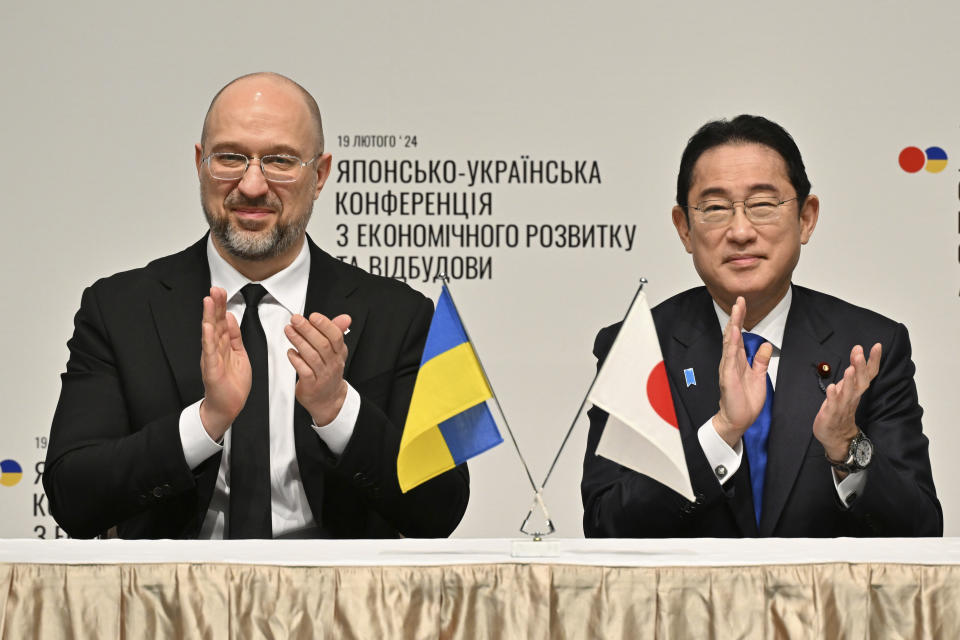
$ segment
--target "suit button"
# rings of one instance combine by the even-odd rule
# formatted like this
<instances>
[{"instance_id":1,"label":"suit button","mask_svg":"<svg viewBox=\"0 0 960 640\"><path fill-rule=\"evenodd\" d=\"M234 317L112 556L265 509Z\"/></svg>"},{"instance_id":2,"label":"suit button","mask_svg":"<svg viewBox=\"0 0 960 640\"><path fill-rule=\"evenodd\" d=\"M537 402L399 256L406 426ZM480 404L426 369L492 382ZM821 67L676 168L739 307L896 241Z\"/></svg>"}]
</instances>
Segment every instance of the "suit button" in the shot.
<instances>
[{"instance_id":1,"label":"suit button","mask_svg":"<svg viewBox=\"0 0 960 640\"><path fill-rule=\"evenodd\" d=\"M353 476L353 480L358 484L364 485L368 483L368 479L366 475L362 472L358 472Z\"/></svg>"},{"instance_id":2,"label":"suit button","mask_svg":"<svg viewBox=\"0 0 960 640\"><path fill-rule=\"evenodd\" d=\"M164 493L163 489L159 486L153 489L152 494L155 498L160 499L164 494Z\"/></svg>"},{"instance_id":3,"label":"suit button","mask_svg":"<svg viewBox=\"0 0 960 640\"><path fill-rule=\"evenodd\" d=\"M714 470L717 478L724 478L727 474L727 470L725 466L721 464L716 466Z\"/></svg>"}]
</instances>

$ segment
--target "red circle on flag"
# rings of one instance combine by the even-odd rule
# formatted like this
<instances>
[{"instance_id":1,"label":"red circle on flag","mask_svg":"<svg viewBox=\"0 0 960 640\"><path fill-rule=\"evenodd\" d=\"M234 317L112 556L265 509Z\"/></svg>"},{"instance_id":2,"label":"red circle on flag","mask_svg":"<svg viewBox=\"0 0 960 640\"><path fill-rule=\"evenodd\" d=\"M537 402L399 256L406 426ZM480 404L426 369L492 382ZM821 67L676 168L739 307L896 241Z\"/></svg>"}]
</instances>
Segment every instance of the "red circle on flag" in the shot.
<instances>
[{"instance_id":1,"label":"red circle on flag","mask_svg":"<svg viewBox=\"0 0 960 640\"><path fill-rule=\"evenodd\" d=\"M926 162L926 156L922 150L913 146L904 148L900 153L898 159L900 167L907 172L914 173L921 170Z\"/></svg>"},{"instance_id":2,"label":"red circle on flag","mask_svg":"<svg viewBox=\"0 0 960 640\"><path fill-rule=\"evenodd\" d=\"M653 369L648 377L646 391L651 406L659 416L673 427L678 428L676 415L664 362L660 361Z\"/></svg>"}]
</instances>

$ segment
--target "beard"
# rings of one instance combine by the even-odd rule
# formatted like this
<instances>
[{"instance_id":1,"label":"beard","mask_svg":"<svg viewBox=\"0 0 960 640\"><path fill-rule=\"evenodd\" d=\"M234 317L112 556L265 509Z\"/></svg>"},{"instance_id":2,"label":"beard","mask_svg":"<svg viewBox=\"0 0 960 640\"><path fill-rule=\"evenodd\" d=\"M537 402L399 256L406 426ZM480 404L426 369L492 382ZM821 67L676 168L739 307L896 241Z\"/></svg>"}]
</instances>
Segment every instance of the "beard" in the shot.
<instances>
[{"instance_id":1,"label":"beard","mask_svg":"<svg viewBox=\"0 0 960 640\"><path fill-rule=\"evenodd\" d=\"M270 229L262 230L244 228L231 219L226 213L219 215L211 210L201 187L201 204L211 233L218 244L235 257L246 260L263 260L273 258L283 254L292 248L303 235L312 214L313 200L309 201L305 211L291 215L288 219L280 218ZM252 199L247 198L238 191L232 191L224 201L224 209L245 206L270 209L278 215L282 210L282 204L274 194L269 193L260 198Z\"/></svg>"}]
</instances>

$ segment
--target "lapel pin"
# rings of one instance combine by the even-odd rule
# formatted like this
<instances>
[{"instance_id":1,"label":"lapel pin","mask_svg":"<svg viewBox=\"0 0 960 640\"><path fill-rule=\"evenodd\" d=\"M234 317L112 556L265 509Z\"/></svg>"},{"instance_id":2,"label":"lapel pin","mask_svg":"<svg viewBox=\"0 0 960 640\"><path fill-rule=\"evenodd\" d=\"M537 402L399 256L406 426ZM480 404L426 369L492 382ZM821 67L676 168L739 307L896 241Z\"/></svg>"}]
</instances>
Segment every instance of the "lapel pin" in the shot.
<instances>
[{"instance_id":1,"label":"lapel pin","mask_svg":"<svg viewBox=\"0 0 960 640\"><path fill-rule=\"evenodd\" d=\"M830 377L832 373L832 368L827 362L822 361L815 365L815 366L818 377L817 382L820 389L823 393L826 393L826 385L825 383L826 379Z\"/></svg>"},{"instance_id":2,"label":"lapel pin","mask_svg":"<svg viewBox=\"0 0 960 640\"><path fill-rule=\"evenodd\" d=\"M686 386L688 388L691 386L695 386L696 384L695 376L693 368L688 368L683 370Z\"/></svg>"}]
</instances>

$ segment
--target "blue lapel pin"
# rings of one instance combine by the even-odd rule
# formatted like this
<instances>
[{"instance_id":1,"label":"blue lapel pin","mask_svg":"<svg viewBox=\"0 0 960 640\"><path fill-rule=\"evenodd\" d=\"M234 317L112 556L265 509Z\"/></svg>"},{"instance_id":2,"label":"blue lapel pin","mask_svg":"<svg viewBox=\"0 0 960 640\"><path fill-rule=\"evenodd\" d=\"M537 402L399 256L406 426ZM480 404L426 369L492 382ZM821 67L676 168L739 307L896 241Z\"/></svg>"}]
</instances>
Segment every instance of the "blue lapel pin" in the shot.
<instances>
[{"instance_id":1,"label":"blue lapel pin","mask_svg":"<svg viewBox=\"0 0 960 640\"><path fill-rule=\"evenodd\" d=\"M695 376L693 368L688 368L683 370L686 386L688 388L691 386L695 386L696 384Z\"/></svg>"}]
</instances>

